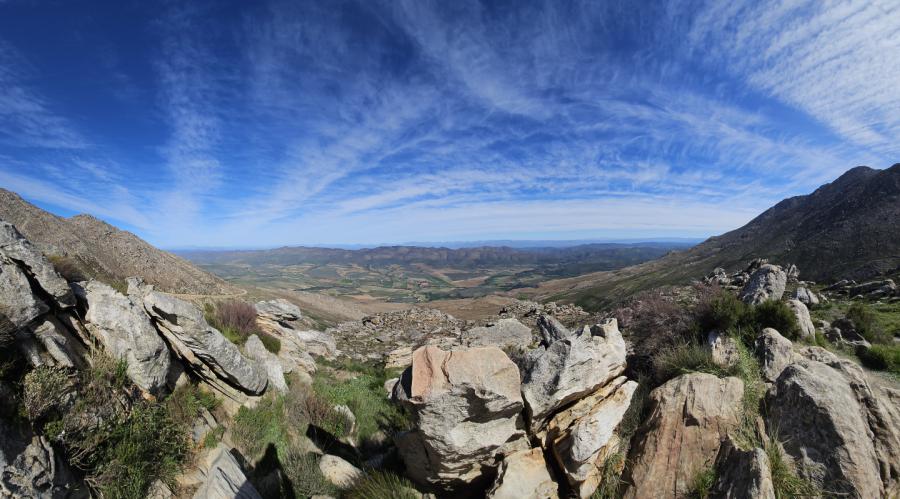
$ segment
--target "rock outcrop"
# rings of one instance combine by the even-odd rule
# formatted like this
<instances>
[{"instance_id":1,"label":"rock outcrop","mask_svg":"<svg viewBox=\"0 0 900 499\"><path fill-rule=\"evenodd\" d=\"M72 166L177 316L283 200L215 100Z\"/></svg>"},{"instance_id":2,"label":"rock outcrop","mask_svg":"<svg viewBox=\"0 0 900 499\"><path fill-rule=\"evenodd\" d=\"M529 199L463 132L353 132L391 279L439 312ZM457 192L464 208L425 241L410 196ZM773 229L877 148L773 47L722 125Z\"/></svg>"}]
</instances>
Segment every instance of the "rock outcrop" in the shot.
<instances>
[{"instance_id":1,"label":"rock outcrop","mask_svg":"<svg viewBox=\"0 0 900 499\"><path fill-rule=\"evenodd\" d=\"M629 465L626 469L626 498L681 498L687 494L696 475L712 462L718 454L721 441L740 424L741 405L743 394L743 382L737 378L720 378L706 373L693 373L674 378L651 392L649 416L637 434L639 438L632 446Z\"/></svg>"},{"instance_id":2,"label":"rock outcrop","mask_svg":"<svg viewBox=\"0 0 900 499\"><path fill-rule=\"evenodd\" d=\"M222 379L232 386L250 394L261 394L267 386L267 374L258 364L243 357L236 345L227 340L221 333L206 322L201 311L192 305L182 300L153 290L146 286L141 292L144 307L177 356L190 366L202 377L225 393L229 393L217 380Z\"/></svg>"},{"instance_id":3,"label":"rock outcrop","mask_svg":"<svg viewBox=\"0 0 900 499\"><path fill-rule=\"evenodd\" d=\"M801 338L813 338L815 335L815 329L807 307L799 300L792 299L787 301L787 305L791 310L797 320L798 325L800 329Z\"/></svg>"},{"instance_id":4,"label":"rock outcrop","mask_svg":"<svg viewBox=\"0 0 900 499\"><path fill-rule=\"evenodd\" d=\"M193 496L194 499L262 499L260 495L244 474L237 461L226 446L220 444L209 456L209 465L205 480Z\"/></svg>"},{"instance_id":5,"label":"rock outcrop","mask_svg":"<svg viewBox=\"0 0 900 499\"><path fill-rule=\"evenodd\" d=\"M532 330L514 318L504 318L496 321L490 325L472 328L462 332L461 339L462 344L467 347L484 346L496 346L502 349L510 348L515 349L526 349L532 342Z\"/></svg>"},{"instance_id":6,"label":"rock outcrop","mask_svg":"<svg viewBox=\"0 0 900 499\"><path fill-rule=\"evenodd\" d=\"M251 335L244 345L244 349L248 357L258 362L265 370L267 374L269 386L284 394L287 390L287 385L285 380L283 367L277 356L267 350L257 335Z\"/></svg>"},{"instance_id":7,"label":"rock outcrop","mask_svg":"<svg viewBox=\"0 0 900 499\"><path fill-rule=\"evenodd\" d=\"M774 329L770 328L765 328L756 340L755 349L756 355L759 361L762 377L770 383L775 382L782 372L793 360L793 345L791 341L785 338Z\"/></svg>"},{"instance_id":8,"label":"rock outcrop","mask_svg":"<svg viewBox=\"0 0 900 499\"><path fill-rule=\"evenodd\" d=\"M58 275L53 266L42 253L32 246L30 242L23 237L14 226L9 223L0 220L0 255L19 265L23 270L27 271L30 277L34 279L39 287L60 307L71 307L75 305L75 298L65 279Z\"/></svg>"},{"instance_id":9,"label":"rock outcrop","mask_svg":"<svg viewBox=\"0 0 900 499\"><path fill-rule=\"evenodd\" d=\"M351 486L363 476L362 471L347 461L337 456L326 454L320 458L318 466L321 473L326 479L338 488L345 489Z\"/></svg>"},{"instance_id":10,"label":"rock outcrop","mask_svg":"<svg viewBox=\"0 0 900 499\"><path fill-rule=\"evenodd\" d=\"M302 316L301 310L294 304L285 299L280 298L271 300L256 302L255 307L260 320L266 320L281 324L293 322L299 320Z\"/></svg>"},{"instance_id":11,"label":"rock outcrop","mask_svg":"<svg viewBox=\"0 0 900 499\"><path fill-rule=\"evenodd\" d=\"M795 291L794 298L798 300L802 303L808 306L814 306L819 305L820 301L816 293L805 287L799 286Z\"/></svg>"},{"instance_id":12,"label":"rock outcrop","mask_svg":"<svg viewBox=\"0 0 900 499\"><path fill-rule=\"evenodd\" d=\"M148 392L155 393L165 386L170 367L170 354L168 348L145 312L142 305L135 304L130 297L123 295L108 285L95 281L91 281L84 283L72 284L85 309L84 318L88 331L103 345L105 351L114 358L126 360L128 376L136 385Z\"/></svg>"},{"instance_id":13,"label":"rock outcrop","mask_svg":"<svg viewBox=\"0 0 900 499\"><path fill-rule=\"evenodd\" d=\"M780 300L784 293L787 281L787 276L785 271L781 267L767 263L762 265L750 275L749 280L740 293L740 299L746 303L756 305L769 300Z\"/></svg>"},{"instance_id":14,"label":"rock outcrop","mask_svg":"<svg viewBox=\"0 0 900 499\"><path fill-rule=\"evenodd\" d=\"M554 456L570 485L579 497L587 498L597 489L601 480L602 467L606 459L618 450L618 440L614 432L628 408L638 383L619 377L592 394L580 400L570 407L556 414L546 427L546 446L551 449Z\"/></svg>"},{"instance_id":15,"label":"rock outcrop","mask_svg":"<svg viewBox=\"0 0 900 499\"><path fill-rule=\"evenodd\" d=\"M4 448L12 442L3 442L0 446L0 497L19 498L87 497L85 491L78 492L73 488L74 483L66 465L61 461L46 438L35 435L28 444L20 452L10 456ZM4 439L10 438L8 434L3 434Z\"/></svg>"},{"instance_id":16,"label":"rock outcrop","mask_svg":"<svg viewBox=\"0 0 900 499\"><path fill-rule=\"evenodd\" d=\"M900 417L897 410L875 395L859 366L816 348L811 347L801 352L804 358L786 367L765 399L769 410L768 421L785 450L797 462L800 475L830 493L855 497L890 497L900 493Z\"/></svg>"},{"instance_id":17,"label":"rock outcrop","mask_svg":"<svg viewBox=\"0 0 900 499\"><path fill-rule=\"evenodd\" d=\"M710 492L710 497L725 499L776 499L768 457L764 450L760 448L754 448L747 450L741 450L736 446L731 438L727 438L721 447L714 465L716 472L716 480Z\"/></svg>"},{"instance_id":18,"label":"rock outcrop","mask_svg":"<svg viewBox=\"0 0 900 499\"><path fill-rule=\"evenodd\" d=\"M740 355L736 340L724 334L717 331L711 331L707 334L706 343L706 348L710 351L713 361L720 366L725 367L729 367L735 365L740 359Z\"/></svg>"},{"instance_id":19,"label":"rock outcrop","mask_svg":"<svg viewBox=\"0 0 900 499\"><path fill-rule=\"evenodd\" d=\"M518 367L497 347L481 347L447 352L432 346L418 348L413 357L412 365L403 375L395 388L394 397L410 410L415 426L414 430L398 435L395 439L409 476L420 483L440 486L443 490L458 490L486 478L487 471L497 466L497 458L526 447L520 414L523 408Z\"/></svg>"},{"instance_id":20,"label":"rock outcrop","mask_svg":"<svg viewBox=\"0 0 900 499\"><path fill-rule=\"evenodd\" d=\"M533 449L519 451L506 456L500 466L497 478L487 494L487 498L492 499L558 499L558 486L553 480L541 449L535 448Z\"/></svg>"},{"instance_id":21,"label":"rock outcrop","mask_svg":"<svg viewBox=\"0 0 900 499\"><path fill-rule=\"evenodd\" d=\"M553 415L558 408L593 392L621 374L625 369L626 346L615 319L607 319L604 323L584 328L579 332L554 342L546 348L539 348L529 353L526 370L522 385L522 395L525 400L527 417L532 431L537 432Z\"/></svg>"}]
</instances>

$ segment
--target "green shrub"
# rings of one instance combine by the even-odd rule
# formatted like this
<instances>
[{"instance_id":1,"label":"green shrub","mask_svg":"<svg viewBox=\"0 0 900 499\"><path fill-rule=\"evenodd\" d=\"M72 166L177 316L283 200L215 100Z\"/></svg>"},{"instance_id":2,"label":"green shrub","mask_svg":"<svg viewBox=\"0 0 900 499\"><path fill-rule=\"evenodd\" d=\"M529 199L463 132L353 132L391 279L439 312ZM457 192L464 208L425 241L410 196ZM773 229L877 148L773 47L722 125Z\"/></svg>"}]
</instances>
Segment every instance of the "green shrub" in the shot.
<instances>
[{"instance_id":1,"label":"green shrub","mask_svg":"<svg viewBox=\"0 0 900 499\"><path fill-rule=\"evenodd\" d=\"M714 467L709 466L698 471L692 480L688 495L691 499L708 499L716 480L716 472Z\"/></svg>"},{"instance_id":2,"label":"green shrub","mask_svg":"<svg viewBox=\"0 0 900 499\"><path fill-rule=\"evenodd\" d=\"M772 328L776 330L783 336L792 340L799 338L801 331L795 315L788 305L782 301L768 300L758 305L753 308L753 320L756 331L760 331L765 328Z\"/></svg>"},{"instance_id":3,"label":"green shrub","mask_svg":"<svg viewBox=\"0 0 900 499\"><path fill-rule=\"evenodd\" d=\"M28 418L33 421L37 421L47 415L49 411L58 407L68 395L72 393L74 386L73 379L65 369L46 366L40 366L25 375L23 386L24 390L24 407Z\"/></svg>"},{"instance_id":4,"label":"green shrub","mask_svg":"<svg viewBox=\"0 0 900 499\"><path fill-rule=\"evenodd\" d=\"M83 472L85 481L96 495L109 498L144 498L149 484L159 479L171 485L187 456L189 447L188 426L173 417L168 404L133 399L139 391L127 379L125 363L100 354L92 358L92 367L80 372L74 378L77 397L74 403L57 408L56 419L44 425L44 433L61 446L71 465Z\"/></svg>"},{"instance_id":5,"label":"green shrub","mask_svg":"<svg viewBox=\"0 0 900 499\"><path fill-rule=\"evenodd\" d=\"M882 345L876 344L867 349L861 350L858 355L863 364L872 369L888 371L896 374L900 374L900 345Z\"/></svg>"},{"instance_id":6,"label":"green shrub","mask_svg":"<svg viewBox=\"0 0 900 499\"><path fill-rule=\"evenodd\" d=\"M205 435L203 443L203 447L208 449L216 447L221 441L223 435L225 430L224 426L219 425L211 430Z\"/></svg>"},{"instance_id":7,"label":"green shrub","mask_svg":"<svg viewBox=\"0 0 900 499\"><path fill-rule=\"evenodd\" d=\"M282 464L283 471L286 475L296 497L309 497L317 495L336 495L338 490L322 474L318 465L317 456L304 452L295 446L291 446L283 453Z\"/></svg>"},{"instance_id":8,"label":"green shrub","mask_svg":"<svg viewBox=\"0 0 900 499\"><path fill-rule=\"evenodd\" d=\"M373 472L366 475L343 495L348 499L415 499L421 497L416 491L412 484L407 480L394 474L385 472Z\"/></svg>"},{"instance_id":9,"label":"green shrub","mask_svg":"<svg viewBox=\"0 0 900 499\"><path fill-rule=\"evenodd\" d=\"M275 446L280 455L289 448L290 438L285 420L284 405L284 397L264 397L253 409L242 405L235 416L232 428L232 438L235 444L249 461L253 461L261 457L265 450L270 444Z\"/></svg>"},{"instance_id":10,"label":"green shrub","mask_svg":"<svg viewBox=\"0 0 900 499\"><path fill-rule=\"evenodd\" d=\"M188 383L178 387L167 397L163 401L174 420L183 425L192 425L195 419L200 413L201 407L211 411L217 407L219 402L212 393L202 390L196 385Z\"/></svg>"},{"instance_id":11,"label":"green shrub","mask_svg":"<svg viewBox=\"0 0 900 499\"><path fill-rule=\"evenodd\" d=\"M697 312L699 325L702 332L717 331L725 331L741 327L747 321L749 312L749 307L737 298L733 293L726 291L721 291L714 296L707 304L699 306Z\"/></svg>"},{"instance_id":12,"label":"green shrub","mask_svg":"<svg viewBox=\"0 0 900 499\"><path fill-rule=\"evenodd\" d=\"M114 425L99 453L95 457L92 468L86 480L94 489L100 491L105 498L144 498L150 485L157 479L172 484L189 449L187 436L183 428L172 420L162 405L141 402L134 406L129 415Z\"/></svg>"},{"instance_id":13,"label":"green shrub","mask_svg":"<svg viewBox=\"0 0 900 499\"><path fill-rule=\"evenodd\" d=\"M890 344L892 341L892 335L885 331L879 323L876 314L872 311L870 307L862 303L856 302L851 305L846 314L846 318L852 321L855 328L866 340L874 344Z\"/></svg>"},{"instance_id":14,"label":"green shrub","mask_svg":"<svg viewBox=\"0 0 900 499\"><path fill-rule=\"evenodd\" d=\"M622 485L621 475L624 469L626 458L624 452L616 452L607 458L602 465L600 483L596 491L592 494L591 499L616 499L620 497L619 490Z\"/></svg>"}]
</instances>

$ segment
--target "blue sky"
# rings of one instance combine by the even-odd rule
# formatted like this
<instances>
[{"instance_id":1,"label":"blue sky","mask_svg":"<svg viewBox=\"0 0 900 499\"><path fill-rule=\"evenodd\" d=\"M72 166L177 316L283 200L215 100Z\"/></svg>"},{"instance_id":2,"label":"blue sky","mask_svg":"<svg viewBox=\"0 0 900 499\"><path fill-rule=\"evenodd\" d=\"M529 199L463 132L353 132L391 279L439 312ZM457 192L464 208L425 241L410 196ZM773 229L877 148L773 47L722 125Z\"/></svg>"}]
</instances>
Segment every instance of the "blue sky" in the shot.
<instances>
[{"instance_id":1,"label":"blue sky","mask_svg":"<svg viewBox=\"0 0 900 499\"><path fill-rule=\"evenodd\" d=\"M505 2L433 1L109 2L0 0L0 185L60 215L89 212L163 247L253 247L300 244L529 239L703 237L736 228L784 197L806 193L857 164L883 168L900 161L900 7L897 1L679 1Z\"/></svg>"}]
</instances>

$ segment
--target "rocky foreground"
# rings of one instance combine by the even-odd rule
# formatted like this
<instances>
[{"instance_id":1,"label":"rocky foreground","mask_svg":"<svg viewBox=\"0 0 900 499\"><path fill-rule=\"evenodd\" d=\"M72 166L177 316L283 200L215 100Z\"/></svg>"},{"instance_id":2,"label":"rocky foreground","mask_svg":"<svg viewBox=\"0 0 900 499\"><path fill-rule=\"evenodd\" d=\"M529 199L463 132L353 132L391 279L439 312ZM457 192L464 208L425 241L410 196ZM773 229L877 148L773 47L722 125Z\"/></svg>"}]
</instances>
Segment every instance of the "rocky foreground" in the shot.
<instances>
[{"instance_id":1,"label":"rocky foreground","mask_svg":"<svg viewBox=\"0 0 900 499\"><path fill-rule=\"evenodd\" d=\"M280 474L258 475L269 452L261 441L252 455L231 425L251 408L289 402L295 386L311 386L313 373L338 356L377 360L400 375L385 384L386 396L409 418L406 427L380 439L378 455L368 456L356 436L365 407L317 407L306 400L304 411L340 414L340 425L320 424L304 436L304 454L274 452L329 483L329 494L361 498L354 485L380 473L395 473L411 480L417 490L397 484L397 497L553 498L558 497L703 497L766 498L796 496L880 498L900 495L900 391L872 384L858 364L812 344L824 332L852 347L865 347L846 324L813 325L808 307L826 298L798 280L798 271L759 261L732 276L717 269L710 277L709 319L679 326L680 303L661 301L634 304L610 317L595 320L576 307L520 303L481 323L467 323L436 311L413 310L378 315L321 332L297 328L301 310L284 300L258 302L252 315L261 332L236 345L195 306L132 277L125 294L98 281L67 282L12 225L0 223L0 349L23 368L25 383L34 386L37 376L58 376L65 387L80 373L97 371L106 356L120 363L107 375L113 388L99 396L81 388L51 391L46 404L25 395L23 415L0 412L0 497L77 497L102 492L103 474L84 473L103 464L84 462L84 445L71 435L87 435L124 411L135 415L158 400L170 400L188 385L214 397L219 408L189 413L195 457L173 476L161 477L132 497L255 498L283 489L261 487L283 479ZM703 342L660 344L677 330ZM16 387L2 383L0 394L13 401ZM667 338L639 336L648 324ZM276 354L265 344L274 338L281 342ZM209 439L218 425L226 428L220 438ZM152 440L166 437L153 427Z\"/></svg>"}]
</instances>

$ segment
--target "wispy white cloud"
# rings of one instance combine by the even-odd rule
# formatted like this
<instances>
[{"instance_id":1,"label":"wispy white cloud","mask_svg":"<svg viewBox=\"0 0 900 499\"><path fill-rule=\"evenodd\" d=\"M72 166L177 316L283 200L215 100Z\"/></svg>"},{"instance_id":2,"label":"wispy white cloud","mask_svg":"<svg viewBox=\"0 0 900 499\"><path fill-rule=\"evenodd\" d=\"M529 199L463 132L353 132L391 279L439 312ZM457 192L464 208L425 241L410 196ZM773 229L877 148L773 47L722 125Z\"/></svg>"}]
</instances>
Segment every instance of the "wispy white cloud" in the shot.
<instances>
[{"instance_id":1,"label":"wispy white cloud","mask_svg":"<svg viewBox=\"0 0 900 499\"><path fill-rule=\"evenodd\" d=\"M94 208L142 230L155 243L172 246L392 241L615 233L712 235L740 224L784 197L809 191L855 165L888 166L900 150L900 7L889 1L755 2L686 0L646 6L626 2L518 3L503 8L479 2L268 2L221 20L216 6L177 6L167 11L150 28L156 98L148 111L163 136L123 155L113 147L116 137L71 136L69 146L40 141L38 129L65 145L69 121L17 69L0 72L0 86L18 89L17 139L52 151L27 172L2 153L20 161L24 156L0 143L0 180L13 182L42 200L58 197L58 206ZM87 203L102 191L117 193L114 201ZM71 176L66 190L42 180Z\"/></svg>"}]
</instances>

